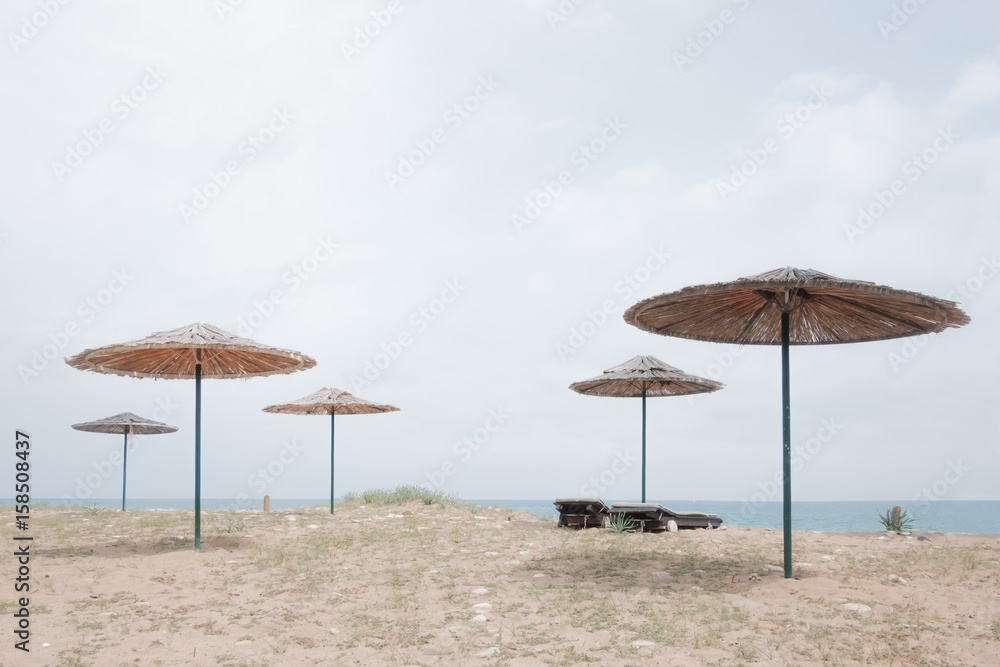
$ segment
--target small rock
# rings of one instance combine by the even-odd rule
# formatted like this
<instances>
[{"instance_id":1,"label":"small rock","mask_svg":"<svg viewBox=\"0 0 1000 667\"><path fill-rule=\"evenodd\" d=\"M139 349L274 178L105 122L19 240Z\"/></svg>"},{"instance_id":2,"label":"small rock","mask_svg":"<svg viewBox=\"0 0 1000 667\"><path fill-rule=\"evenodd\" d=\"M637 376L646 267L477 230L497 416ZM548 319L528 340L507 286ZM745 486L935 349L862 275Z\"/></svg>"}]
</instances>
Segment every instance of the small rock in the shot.
<instances>
[{"instance_id":1,"label":"small rock","mask_svg":"<svg viewBox=\"0 0 1000 667\"><path fill-rule=\"evenodd\" d=\"M289 521L297 521L297 519L298 517L294 515L291 515L287 517L288 522Z\"/></svg>"},{"instance_id":2,"label":"small rock","mask_svg":"<svg viewBox=\"0 0 1000 667\"><path fill-rule=\"evenodd\" d=\"M483 553L485 554L483 555L490 556L498 556L501 554L498 552L488 551Z\"/></svg>"},{"instance_id":3,"label":"small rock","mask_svg":"<svg viewBox=\"0 0 1000 667\"><path fill-rule=\"evenodd\" d=\"M472 608L478 610L482 611L486 611L492 609L493 605L487 602L478 603L473 605Z\"/></svg>"},{"instance_id":4,"label":"small rock","mask_svg":"<svg viewBox=\"0 0 1000 667\"><path fill-rule=\"evenodd\" d=\"M339 629L335 628L328 628L329 632L335 635L340 633Z\"/></svg>"},{"instance_id":5,"label":"small rock","mask_svg":"<svg viewBox=\"0 0 1000 667\"><path fill-rule=\"evenodd\" d=\"M782 567L769 564L765 565L766 570L778 572L783 572L783 567Z\"/></svg>"},{"instance_id":6,"label":"small rock","mask_svg":"<svg viewBox=\"0 0 1000 667\"><path fill-rule=\"evenodd\" d=\"M830 555L824 555L823 554L822 559L825 560L829 561L834 560L834 556Z\"/></svg>"},{"instance_id":7,"label":"small rock","mask_svg":"<svg viewBox=\"0 0 1000 667\"><path fill-rule=\"evenodd\" d=\"M831 570L838 571L843 569L843 566L836 562L831 562L827 563L827 568Z\"/></svg>"},{"instance_id":8,"label":"small rock","mask_svg":"<svg viewBox=\"0 0 1000 667\"><path fill-rule=\"evenodd\" d=\"M857 603L847 603L843 605L844 610L855 612L862 614L866 614L871 613L872 609L868 606L863 604Z\"/></svg>"},{"instance_id":9,"label":"small rock","mask_svg":"<svg viewBox=\"0 0 1000 667\"><path fill-rule=\"evenodd\" d=\"M702 591L703 589L703 588L696 585L694 586L692 586L691 589L693 591Z\"/></svg>"},{"instance_id":10,"label":"small rock","mask_svg":"<svg viewBox=\"0 0 1000 667\"><path fill-rule=\"evenodd\" d=\"M482 595L488 593L488 589L484 587L478 587L474 589L473 588L472 593L476 595Z\"/></svg>"},{"instance_id":11,"label":"small rock","mask_svg":"<svg viewBox=\"0 0 1000 667\"><path fill-rule=\"evenodd\" d=\"M479 622L484 623L488 621L488 617L484 615L480 614L476 615L471 620L475 622Z\"/></svg>"},{"instance_id":12,"label":"small rock","mask_svg":"<svg viewBox=\"0 0 1000 667\"><path fill-rule=\"evenodd\" d=\"M813 564L806 562L800 562L793 565L796 567L813 567Z\"/></svg>"},{"instance_id":13,"label":"small rock","mask_svg":"<svg viewBox=\"0 0 1000 667\"><path fill-rule=\"evenodd\" d=\"M668 521L667 526L668 531L674 533L674 532L678 532L678 526L676 522L676 521L672 520L672 519Z\"/></svg>"},{"instance_id":14,"label":"small rock","mask_svg":"<svg viewBox=\"0 0 1000 667\"><path fill-rule=\"evenodd\" d=\"M891 582L903 584L907 583L907 581L895 574L891 574L886 578Z\"/></svg>"},{"instance_id":15,"label":"small rock","mask_svg":"<svg viewBox=\"0 0 1000 667\"><path fill-rule=\"evenodd\" d=\"M535 578L544 578L548 575L546 575L542 573L537 573L532 576Z\"/></svg>"},{"instance_id":16,"label":"small rock","mask_svg":"<svg viewBox=\"0 0 1000 667\"><path fill-rule=\"evenodd\" d=\"M650 641L646 640L636 640L631 642L630 642L629 646L633 648L639 648L655 646L655 642Z\"/></svg>"},{"instance_id":17,"label":"small rock","mask_svg":"<svg viewBox=\"0 0 1000 667\"><path fill-rule=\"evenodd\" d=\"M48 643L44 643L43 642L42 647L48 647L51 645Z\"/></svg>"},{"instance_id":18,"label":"small rock","mask_svg":"<svg viewBox=\"0 0 1000 667\"><path fill-rule=\"evenodd\" d=\"M718 539L713 539L712 542L718 544L722 544L722 541Z\"/></svg>"},{"instance_id":19,"label":"small rock","mask_svg":"<svg viewBox=\"0 0 1000 667\"><path fill-rule=\"evenodd\" d=\"M414 513L410 510L406 510L402 512L403 516L412 516L413 514Z\"/></svg>"},{"instance_id":20,"label":"small rock","mask_svg":"<svg viewBox=\"0 0 1000 667\"><path fill-rule=\"evenodd\" d=\"M312 529L316 529L319 527L315 524L311 524L307 526L307 528Z\"/></svg>"},{"instance_id":21,"label":"small rock","mask_svg":"<svg viewBox=\"0 0 1000 667\"><path fill-rule=\"evenodd\" d=\"M930 538L922 535L917 537L918 541L930 541Z\"/></svg>"},{"instance_id":22,"label":"small rock","mask_svg":"<svg viewBox=\"0 0 1000 667\"><path fill-rule=\"evenodd\" d=\"M477 657L484 658L489 658L498 655L500 651L499 647L493 646L477 653Z\"/></svg>"}]
</instances>

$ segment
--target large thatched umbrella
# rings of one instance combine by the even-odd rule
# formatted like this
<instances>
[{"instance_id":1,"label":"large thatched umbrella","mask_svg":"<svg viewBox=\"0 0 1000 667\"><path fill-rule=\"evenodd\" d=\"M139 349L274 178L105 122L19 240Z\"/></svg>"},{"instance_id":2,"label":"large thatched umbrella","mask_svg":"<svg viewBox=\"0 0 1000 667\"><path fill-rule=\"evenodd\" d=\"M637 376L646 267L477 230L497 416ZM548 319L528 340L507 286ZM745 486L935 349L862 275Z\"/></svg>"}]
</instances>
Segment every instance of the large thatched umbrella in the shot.
<instances>
[{"instance_id":1,"label":"large thatched umbrella","mask_svg":"<svg viewBox=\"0 0 1000 667\"><path fill-rule=\"evenodd\" d=\"M71 425L73 429L90 432L124 434L122 511L125 511L128 440L129 433L138 434L162 434L176 432L178 427L140 417L130 412L126 412L99 420Z\"/></svg>"},{"instance_id":2,"label":"large thatched umbrella","mask_svg":"<svg viewBox=\"0 0 1000 667\"><path fill-rule=\"evenodd\" d=\"M724 385L716 381L688 374L652 356L636 356L628 361L606 370L600 376L571 384L569 388L582 394L611 397L642 397L642 475L641 502L646 503L646 397L674 396L713 392L721 389Z\"/></svg>"},{"instance_id":3,"label":"large thatched umbrella","mask_svg":"<svg viewBox=\"0 0 1000 667\"><path fill-rule=\"evenodd\" d=\"M238 337L211 325L197 323L173 330L155 333L146 338L84 351L65 360L68 364L78 369L124 376L166 379L195 379L195 549L200 549L200 468L201 378L244 378L290 373L315 366L315 360L298 352L261 345L252 340Z\"/></svg>"},{"instance_id":4,"label":"large thatched umbrella","mask_svg":"<svg viewBox=\"0 0 1000 667\"><path fill-rule=\"evenodd\" d=\"M386 404L379 404L356 397L349 393L335 388L323 388L306 397L282 404L271 405L263 408L264 412L312 415L329 415L331 419L330 462L330 513L334 513L334 420L336 414L348 415L353 414L373 414L398 411L397 407Z\"/></svg>"},{"instance_id":5,"label":"large thatched umbrella","mask_svg":"<svg viewBox=\"0 0 1000 667\"><path fill-rule=\"evenodd\" d=\"M688 287L675 292L650 298L633 305L624 315L626 322L651 333L703 341L755 345L782 345L783 441L784 562L785 577L791 577L790 404L788 353L790 345L815 345L885 340L942 331L967 324L970 318L953 302L857 280L846 280L815 271L788 267L724 283Z\"/></svg>"}]
</instances>

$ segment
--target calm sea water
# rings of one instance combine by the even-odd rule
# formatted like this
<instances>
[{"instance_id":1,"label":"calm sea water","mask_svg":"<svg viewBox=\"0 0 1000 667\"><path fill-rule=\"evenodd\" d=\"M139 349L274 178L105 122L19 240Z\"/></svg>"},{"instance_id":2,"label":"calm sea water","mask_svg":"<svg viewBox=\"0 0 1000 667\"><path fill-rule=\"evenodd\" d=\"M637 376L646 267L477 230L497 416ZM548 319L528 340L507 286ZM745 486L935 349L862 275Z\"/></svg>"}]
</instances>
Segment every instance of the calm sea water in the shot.
<instances>
[{"instance_id":1,"label":"calm sea water","mask_svg":"<svg viewBox=\"0 0 1000 667\"><path fill-rule=\"evenodd\" d=\"M793 529L832 532L870 532L882 529L877 515L899 504L913 520L915 530L957 533L1000 534L1000 501L944 501L916 503L890 500L873 501L792 502ZM755 505L734 501L703 501L655 500L661 504L676 511L696 511L717 514L728 525L777 528L782 528L782 505L779 501ZM501 506L551 519L557 516L552 500L518 500L476 499L468 501L487 506ZM138 499L127 500L127 509L193 509L193 499ZM202 499L203 509L261 509L262 501L258 500L252 505L240 505L236 500L220 499ZM328 506L328 499L285 499L271 498L271 507L277 509L310 506ZM95 505L117 509L121 503L120 499L90 499L73 503L84 506ZM38 499L33 502L62 506L69 503L62 499ZM13 500L3 499L0 503L11 504Z\"/></svg>"}]
</instances>

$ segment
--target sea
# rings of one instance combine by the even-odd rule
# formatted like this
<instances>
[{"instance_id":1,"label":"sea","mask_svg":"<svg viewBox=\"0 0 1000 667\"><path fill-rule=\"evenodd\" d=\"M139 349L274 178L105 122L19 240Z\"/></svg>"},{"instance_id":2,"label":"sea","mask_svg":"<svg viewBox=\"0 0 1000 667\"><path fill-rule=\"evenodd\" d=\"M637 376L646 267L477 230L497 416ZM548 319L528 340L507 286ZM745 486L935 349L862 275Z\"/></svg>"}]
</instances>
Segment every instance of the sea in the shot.
<instances>
[{"instance_id":1,"label":"sea","mask_svg":"<svg viewBox=\"0 0 1000 667\"><path fill-rule=\"evenodd\" d=\"M873 532L884 530L878 518L898 504L912 521L914 530L926 532L981 534L1000 534L1000 500L976 501L881 501L792 501L792 529L828 532ZM716 514L728 525L781 529L783 525L782 502L753 503L736 501L652 500L675 511L692 511ZM472 499L459 501L486 506L499 506L553 520L558 516L552 499ZM193 499L152 499L136 498L127 500L126 507L133 509L194 509ZM121 499L101 499L75 500L33 498L33 504L44 503L54 506L76 505L121 508ZM202 509L262 509L262 499L250 503L233 499L202 499ZM285 499L271 497L270 508L277 509L330 505L328 499ZM13 504L13 499L1 499L0 503Z\"/></svg>"}]
</instances>

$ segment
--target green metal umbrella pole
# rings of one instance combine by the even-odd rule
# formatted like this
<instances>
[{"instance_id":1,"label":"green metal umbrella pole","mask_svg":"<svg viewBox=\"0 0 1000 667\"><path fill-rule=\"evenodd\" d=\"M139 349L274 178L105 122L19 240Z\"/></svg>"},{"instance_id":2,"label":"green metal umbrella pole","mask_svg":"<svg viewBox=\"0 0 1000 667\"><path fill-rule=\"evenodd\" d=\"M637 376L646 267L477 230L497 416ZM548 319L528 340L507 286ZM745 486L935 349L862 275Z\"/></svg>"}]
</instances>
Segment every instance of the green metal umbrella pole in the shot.
<instances>
[{"instance_id":1,"label":"green metal umbrella pole","mask_svg":"<svg viewBox=\"0 0 1000 667\"><path fill-rule=\"evenodd\" d=\"M642 479L641 502L646 503L646 387L643 385L642 396L642 465L641 471Z\"/></svg>"},{"instance_id":2,"label":"green metal umbrella pole","mask_svg":"<svg viewBox=\"0 0 1000 667\"><path fill-rule=\"evenodd\" d=\"M127 484L127 462L128 438L129 428L126 426L124 430L123 462L123 479L122 502L122 511L125 512L125 504Z\"/></svg>"},{"instance_id":3,"label":"green metal umbrella pole","mask_svg":"<svg viewBox=\"0 0 1000 667\"><path fill-rule=\"evenodd\" d=\"M335 496L334 491L334 469L335 451L334 447L335 423L335 414L374 414L399 411L397 407L386 404L379 404L354 396L347 392L334 388L323 388L310 395L287 403L271 405L263 408L264 412L276 414L323 415L329 414L331 423L330 436L330 514L334 513Z\"/></svg>"},{"instance_id":4,"label":"green metal umbrella pole","mask_svg":"<svg viewBox=\"0 0 1000 667\"><path fill-rule=\"evenodd\" d=\"M865 281L847 280L816 271L788 267L728 282L693 286L647 299L629 307L624 320L640 329L661 335L712 342L745 345L780 345L782 364L782 467L783 481L784 577L792 577L791 469L791 426L789 345L818 345L886 340L938 332L968 324L970 318L953 302Z\"/></svg>"},{"instance_id":5,"label":"green metal umbrella pole","mask_svg":"<svg viewBox=\"0 0 1000 667\"><path fill-rule=\"evenodd\" d=\"M608 397L642 397L642 411L641 502L646 503L646 397L674 396L713 392L724 387L722 383L686 373L652 356L637 356L628 361L608 369L600 376L571 384L569 388L581 394Z\"/></svg>"},{"instance_id":6,"label":"green metal umbrella pole","mask_svg":"<svg viewBox=\"0 0 1000 667\"><path fill-rule=\"evenodd\" d=\"M333 424L334 420L337 416L337 413L330 409L330 514L333 514L333 499L338 496L333 495Z\"/></svg>"},{"instance_id":7,"label":"green metal umbrella pole","mask_svg":"<svg viewBox=\"0 0 1000 667\"><path fill-rule=\"evenodd\" d=\"M199 551L201 543L200 529L201 525L201 401L201 389L202 367L200 362L201 356L201 350L197 350L197 356L198 362L195 367L195 487L194 491L195 513L195 530L194 549Z\"/></svg>"},{"instance_id":8,"label":"green metal umbrella pole","mask_svg":"<svg viewBox=\"0 0 1000 667\"><path fill-rule=\"evenodd\" d=\"M163 434L177 432L177 427L160 422L140 417L132 413L126 412L96 421L81 423L72 425L73 429L82 431L113 434L122 433L124 437L123 452L123 468L122 501L121 506L123 513L126 508L127 474L127 458L129 434Z\"/></svg>"},{"instance_id":9,"label":"green metal umbrella pole","mask_svg":"<svg viewBox=\"0 0 1000 667\"><path fill-rule=\"evenodd\" d=\"M782 361L782 402L783 454L783 512L784 576L789 579L792 575L792 526L791 503L792 499L791 490L791 427L789 349L789 316L788 312L783 312L781 317L782 339L781 357Z\"/></svg>"}]
</instances>

